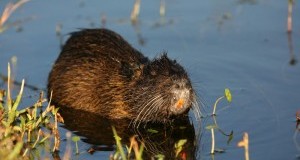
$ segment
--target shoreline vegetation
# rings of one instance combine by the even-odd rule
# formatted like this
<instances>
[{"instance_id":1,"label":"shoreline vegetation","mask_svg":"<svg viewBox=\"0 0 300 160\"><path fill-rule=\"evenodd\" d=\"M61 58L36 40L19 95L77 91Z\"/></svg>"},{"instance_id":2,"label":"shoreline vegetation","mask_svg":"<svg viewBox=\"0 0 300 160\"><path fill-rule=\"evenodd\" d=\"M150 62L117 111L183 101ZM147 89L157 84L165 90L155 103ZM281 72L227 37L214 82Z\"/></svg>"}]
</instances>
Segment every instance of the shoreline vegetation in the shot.
<instances>
[{"instance_id":1,"label":"shoreline vegetation","mask_svg":"<svg viewBox=\"0 0 300 160\"><path fill-rule=\"evenodd\" d=\"M51 146L53 146L51 150L54 152L59 151L60 137L57 125L59 122L63 122L62 117L58 114L58 109L50 105L50 102L46 105L47 100L44 96L44 94L42 91L37 101L31 106L27 107L23 109L18 109L22 107L20 107L22 96L24 89L25 80L22 80L21 88L18 94L15 99L11 94L11 90L12 86L10 64L8 64L8 73L7 90L0 89L0 118L1 122L0 127L0 149L1 147L0 156L1 159L23 159L42 158L39 156L45 156L39 154L45 152L41 150L47 150ZM43 109L45 105L47 107Z\"/></svg>"}]
</instances>

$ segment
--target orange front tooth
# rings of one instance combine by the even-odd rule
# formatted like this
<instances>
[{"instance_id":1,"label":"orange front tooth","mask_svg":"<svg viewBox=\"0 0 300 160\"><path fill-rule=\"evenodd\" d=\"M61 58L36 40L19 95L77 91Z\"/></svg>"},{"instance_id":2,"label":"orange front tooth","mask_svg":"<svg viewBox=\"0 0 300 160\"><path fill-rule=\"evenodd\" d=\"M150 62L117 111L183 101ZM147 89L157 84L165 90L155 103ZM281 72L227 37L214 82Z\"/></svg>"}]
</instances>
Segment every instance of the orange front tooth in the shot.
<instances>
[{"instance_id":1,"label":"orange front tooth","mask_svg":"<svg viewBox=\"0 0 300 160\"><path fill-rule=\"evenodd\" d=\"M176 106L179 110L180 109L183 107L184 101L183 99L179 99L176 104Z\"/></svg>"}]
</instances>

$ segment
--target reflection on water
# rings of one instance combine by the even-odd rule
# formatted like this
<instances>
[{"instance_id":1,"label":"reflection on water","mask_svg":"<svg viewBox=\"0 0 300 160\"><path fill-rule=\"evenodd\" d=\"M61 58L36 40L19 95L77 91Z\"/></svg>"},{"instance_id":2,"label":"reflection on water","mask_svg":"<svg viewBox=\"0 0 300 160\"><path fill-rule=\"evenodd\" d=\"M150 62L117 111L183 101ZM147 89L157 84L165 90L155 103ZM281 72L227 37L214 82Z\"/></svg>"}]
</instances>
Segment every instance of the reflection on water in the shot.
<instances>
[{"instance_id":1,"label":"reflection on water","mask_svg":"<svg viewBox=\"0 0 300 160\"><path fill-rule=\"evenodd\" d=\"M292 34L293 33L289 32L287 34L288 39L288 43L290 56L290 62L289 60L290 65L295 65L297 61L295 57L293 43Z\"/></svg>"},{"instance_id":2,"label":"reflection on water","mask_svg":"<svg viewBox=\"0 0 300 160\"><path fill-rule=\"evenodd\" d=\"M249 4L253 5L258 3L258 1L256 0L238 0L238 4Z\"/></svg>"},{"instance_id":3,"label":"reflection on water","mask_svg":"<svg viewBox=\"0 0 300 160\"><path fill-rule=\"evenodd\" d=\"M129 145L129 139L134 136L137 135L138 142L143 142L145 145L145 150L143 154L144 158L148 159L159 154L165 155L165 159L175 159L175 151L174 147L176 142L183 139L188 140L180 154L187 157L187 159L196 159L196 154L195 131L193 127L190 123L188 117L183 118L175 120L170 124L148 124L140 125L144 127L134 128L127 125L130 124L130 120L126 119L116 120L107 119L95 114L88 112L70 109L61 109L60 112L64 119L64 123L65 123L63 127L75 132L74 133L83 137L83 141L89 144L91 144L92 150L103 151L111 151L115 150L115 141L112 130L112 126L115 127L118 134L122 139L122 143Z\"/></svg>"}]
</instances>

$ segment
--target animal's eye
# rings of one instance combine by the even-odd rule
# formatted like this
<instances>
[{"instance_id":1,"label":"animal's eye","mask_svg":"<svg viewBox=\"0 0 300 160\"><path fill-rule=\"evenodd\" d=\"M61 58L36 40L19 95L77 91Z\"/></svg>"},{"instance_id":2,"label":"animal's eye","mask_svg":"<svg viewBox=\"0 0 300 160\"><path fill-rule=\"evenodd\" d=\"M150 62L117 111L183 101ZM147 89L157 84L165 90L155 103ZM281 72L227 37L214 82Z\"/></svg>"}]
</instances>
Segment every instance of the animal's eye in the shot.
<instances>
[{"instance_id":1,"label":"animal's eye","mask_svg":"<svg viewBox=\"0 0 300 160\"><path fill-rule=\"evenodd\" d=\"M187 80L187 82L185 82L185 86L190 86L190 84Z\"/></svg>"},{"instance_id":2,"label":"animal's eye","mask_svg":"<svg viewBox=\"0 0 300 160\"><path fill-rule=\"evenodd\" d=\"M155 71L151 71L150 73L153 77L154 76L157 74Z\"/></svg>"},{"instance_id":3,"label":"animal's eye","mask_svg":"<svg viewBox=\"0 0 300 160\"><path fill-rule=\"evenodd\" d=\"M175 84L175 88L178 89L180 88L179 84Z\"/></svg>"}]
</instances>

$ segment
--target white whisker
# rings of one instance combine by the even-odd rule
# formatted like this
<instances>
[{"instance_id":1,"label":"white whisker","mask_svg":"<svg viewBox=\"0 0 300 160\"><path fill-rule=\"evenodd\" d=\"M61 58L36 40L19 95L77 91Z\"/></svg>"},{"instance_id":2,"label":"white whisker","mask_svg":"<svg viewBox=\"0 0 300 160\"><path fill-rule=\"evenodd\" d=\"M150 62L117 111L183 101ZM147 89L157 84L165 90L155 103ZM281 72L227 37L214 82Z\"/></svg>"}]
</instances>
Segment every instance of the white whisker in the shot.
<instances>
[{"instance_id":1,"label":"white whisker","mask_svg":"<svg viewBox=\"0 0 300 160\"><path fill-rule=\"evenodd\" d=\"M142 104L142 108L139 112L139 113L135 119L133 125L136 126L136 123L139 121L137 128L141 122L142 121L144 116L147 112L153 103L154 102L161 96L159 95L158 95L154 97L147 102L146 102ZM148 109L147 107L150 105L150 106ZM143 117L140 117L141 116Z\"/></svg>"}]
</instances>

